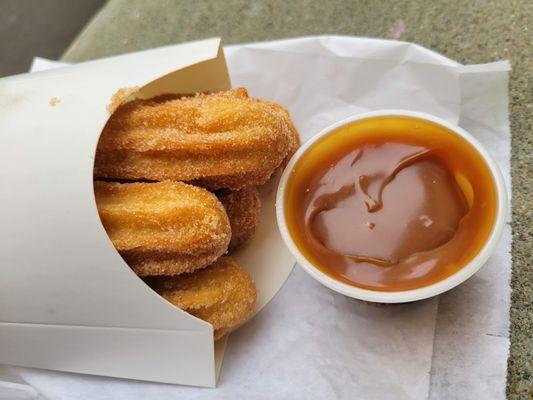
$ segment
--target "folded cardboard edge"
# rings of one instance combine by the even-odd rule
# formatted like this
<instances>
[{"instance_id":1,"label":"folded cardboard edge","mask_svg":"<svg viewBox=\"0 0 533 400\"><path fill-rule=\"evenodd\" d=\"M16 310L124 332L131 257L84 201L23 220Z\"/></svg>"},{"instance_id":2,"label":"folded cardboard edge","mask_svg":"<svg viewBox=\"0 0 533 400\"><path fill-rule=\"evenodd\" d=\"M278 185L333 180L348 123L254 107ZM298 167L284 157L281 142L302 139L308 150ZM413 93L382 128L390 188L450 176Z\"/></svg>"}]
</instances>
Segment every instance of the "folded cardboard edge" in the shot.
<instances>
[{"instance_id":1,"label":"folded cardboard edge","mask_svg":"<svg viewBox=\"0 0 533 400\"><path fill-rule=\"evenodd\" d=\"M196 386L215 387L217 374L213 354L215 350L212 335L208 332L147 329L28 324L8 323L0 323L0 363L86 374Z\"/></svg>"},{"instance_id":2,"label":"folded cardboard edge","mask_svg":"<svg viewBox=\"0 0 533 400\"><path fill-rule=\"evenodd\" d=\"M228 339L230 335L226 335L214 343L215 359L215 376L217 384L218 384L220 378L222 366Z\"/></svg>"}]
</instances>

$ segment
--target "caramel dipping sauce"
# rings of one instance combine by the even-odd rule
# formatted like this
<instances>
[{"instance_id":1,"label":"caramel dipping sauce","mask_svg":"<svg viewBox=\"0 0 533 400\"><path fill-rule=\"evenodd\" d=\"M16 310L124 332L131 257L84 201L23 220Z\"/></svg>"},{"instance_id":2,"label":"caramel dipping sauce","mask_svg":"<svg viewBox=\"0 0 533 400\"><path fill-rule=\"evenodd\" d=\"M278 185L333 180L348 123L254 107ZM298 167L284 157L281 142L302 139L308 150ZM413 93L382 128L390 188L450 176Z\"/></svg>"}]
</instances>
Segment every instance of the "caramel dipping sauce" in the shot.
<instances>
[{"instance_id":1,"label":"caramel dipping sauce","mask_svg":"<svg viewBox=\"0 0 533 400\"><path fill-rule=\"evenodd\" d=\"M290 235L304 257L317 268L334 279L361 288L380 291L404 291L428 286L449 277L470 262L484 246L494 226L497 210L497 198L496 187L489 168L482 157L473 146L460 136L437 124L410 117L378 117L353 122L330 133L309 148L296 163L288 178L284 201L285 217Z\"/></svg>"}]
</instances>

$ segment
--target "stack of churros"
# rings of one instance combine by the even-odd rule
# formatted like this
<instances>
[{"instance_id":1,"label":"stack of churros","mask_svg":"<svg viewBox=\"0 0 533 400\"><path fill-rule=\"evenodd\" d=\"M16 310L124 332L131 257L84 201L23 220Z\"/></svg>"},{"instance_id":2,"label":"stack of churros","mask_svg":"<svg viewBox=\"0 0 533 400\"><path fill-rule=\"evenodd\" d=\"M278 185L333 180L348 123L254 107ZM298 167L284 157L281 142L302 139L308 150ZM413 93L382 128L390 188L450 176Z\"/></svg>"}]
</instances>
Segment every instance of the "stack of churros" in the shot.
<instances>
[{"instance_id":1,"label":"stack of churros","mask_svg":"<svg viewBox=\"0 0 533 400\"><path fill-rule=\"evenodd\" d=\"M288 112L278 104L249 98L246 89L241 88L222 92L189 96L166 95L144 100L134 100L120 105L110 118L103 131L97 148L94 171L96 202L102 222L113 244L134 272L169 302L213 325L215 341L246 321L253 311L257 294L256 288L249 274L231 258L231 252L243 246L253 237L259 219L261 202L257 186L265 184L278 170L283 168L299 145L299 138Z\"/></svg>"}]
</instances>

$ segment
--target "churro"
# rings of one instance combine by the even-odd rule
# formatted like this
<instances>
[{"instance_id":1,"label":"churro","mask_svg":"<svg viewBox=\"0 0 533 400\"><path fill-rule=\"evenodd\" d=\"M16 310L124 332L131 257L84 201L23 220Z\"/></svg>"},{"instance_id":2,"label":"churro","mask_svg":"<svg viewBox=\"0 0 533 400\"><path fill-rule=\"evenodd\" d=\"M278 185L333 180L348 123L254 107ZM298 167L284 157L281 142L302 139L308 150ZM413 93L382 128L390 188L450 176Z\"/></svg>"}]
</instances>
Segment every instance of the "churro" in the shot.
<instances>
[{"instance_id":1,"label":"churro","mask_svg":"<svg viewBox=\"0 0 533 400\"><path fill-rule=\"evenodd\" d=\"M249 98L246 89L241 88L212 94L203 94L175 99L171 96L145 100L134 100L120 106L111 117L103 131L97 148L94 172L96 178L116 180L190 181L213 190L223 188L237 189L265 183L277 169L281 167L298 145L298 136L287 111L275 103Z\"/></svg>"},{"instance_id":2,"label":"churro","mask_svg":"<svg viewBox=\"0 0 533 400\"><path fill-rule=\"evenodd\" d=\"M113 244L136 273L141 276L152 275L173 275L192 271L206 266L226 252L231 236L230 224L226 213L221 203L215 196L204 189L183 183L117 183L96 181L94 186L96 201L101 220Z\"/></svg>"},{"instance_id":3,"label":"churro","mask_svg":"<svg viewBox=\"0 0 533 400\"><path fill-rule=\"evenodd\" d=\"M256 287L249 274L229 257L222 257L206 268L193 273L170 277L150 277L145 280L154 290L171 303L191 314L213 325L215 341L246 321L253 311L257 295Z\"/></svg>"},{"instance_id":4,"label":"churro","mask_svg":"<svg viewBox=\"0 0 533 400\"><path fill-rule=\"evenodd\" d=\"M225 208L229 218L232 234L231 240L229 246L229 250L234 250L242 246L252 238L258 225L261 208L261 201L257 187L250 187L235 191L227 190L217 192L217 196Z\"/></svg>"}]
</instances>

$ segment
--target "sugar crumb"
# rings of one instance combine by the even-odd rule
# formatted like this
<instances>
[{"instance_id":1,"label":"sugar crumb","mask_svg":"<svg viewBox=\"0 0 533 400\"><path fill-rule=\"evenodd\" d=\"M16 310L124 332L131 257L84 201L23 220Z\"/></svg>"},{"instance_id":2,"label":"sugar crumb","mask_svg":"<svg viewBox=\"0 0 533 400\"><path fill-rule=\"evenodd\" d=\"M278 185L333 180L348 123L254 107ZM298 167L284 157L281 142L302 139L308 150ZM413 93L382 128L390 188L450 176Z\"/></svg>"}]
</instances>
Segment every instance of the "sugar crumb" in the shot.
<instances>
[{"instance_id":1,"label":"sugar crumb","mask_svg":"<svg viewBox=\"0 0 533 400\"><path fill-rule=\"evenodd\" d=\"M60 99L56 97L52 97L49 101L49 105L53 107L54 107L61 101Z\"/></svg>"}]
</instances>

